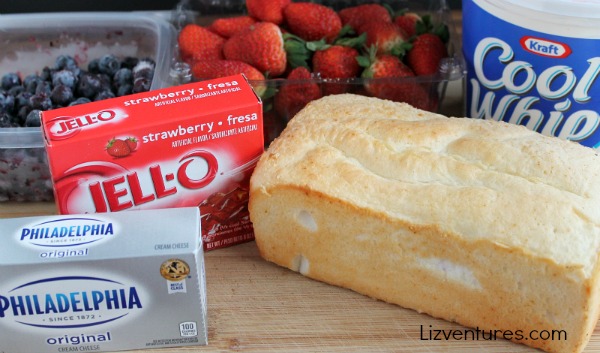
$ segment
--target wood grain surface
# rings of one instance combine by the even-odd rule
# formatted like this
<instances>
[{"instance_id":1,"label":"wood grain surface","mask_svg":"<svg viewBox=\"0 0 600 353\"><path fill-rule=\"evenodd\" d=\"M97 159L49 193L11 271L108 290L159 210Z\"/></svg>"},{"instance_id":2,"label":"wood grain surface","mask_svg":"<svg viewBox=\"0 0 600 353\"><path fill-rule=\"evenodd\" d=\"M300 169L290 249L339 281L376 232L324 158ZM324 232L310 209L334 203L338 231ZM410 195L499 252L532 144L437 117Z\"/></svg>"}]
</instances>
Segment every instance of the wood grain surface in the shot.
<instances>
[{"instance_id":1,"label":"wood grain surface","mask_svg":"<svg viewBox=\"0 0 600 353\"><path fill-rule=\"evenodd\" d=\"M265 353L274 352L341 352L453 353L523 353L540 351L501 339L487 341L484 337L463 339L437 340L433 339L437 332L465 332L467 328L393 305L372 299L348 290L332 286L306 278L299 274L267 262L260 257L254 242L208 252L205 256L207 284L209 345L202 346L135 351L140 353L243 352ZM0 203L0 217L17 217L52 214L56 213L55 205L48 203ZM600 353L600 327L597 328L585 353Z\"/></svg>"}]
</instances>

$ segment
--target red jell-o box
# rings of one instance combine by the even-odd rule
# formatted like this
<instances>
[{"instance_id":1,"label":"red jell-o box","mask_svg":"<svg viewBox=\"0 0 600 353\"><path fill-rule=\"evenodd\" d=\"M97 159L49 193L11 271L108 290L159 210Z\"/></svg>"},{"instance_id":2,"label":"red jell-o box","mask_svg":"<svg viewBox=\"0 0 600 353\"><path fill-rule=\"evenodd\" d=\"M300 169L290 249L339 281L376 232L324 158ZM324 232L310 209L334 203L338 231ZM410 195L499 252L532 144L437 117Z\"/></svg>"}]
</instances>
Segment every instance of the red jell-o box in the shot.
<instances>
[{"instance_id":1,"label":"red jell-o box","mask_svg":"<svg viewBox=\"0 0 600 353\"><path fill-rule=\"evenodd\" d=\"M42 112L42 125L54 188L56 203L60 214L73 214L115 212L134 210L196 206L200 208L202 235L205 249L209 250L253 240L254 236L247 209L249 179L258 159L264 150L262 103L243 76L237 75L218 79L203 81L137 94Z\"/></svg>"}]
</instances>

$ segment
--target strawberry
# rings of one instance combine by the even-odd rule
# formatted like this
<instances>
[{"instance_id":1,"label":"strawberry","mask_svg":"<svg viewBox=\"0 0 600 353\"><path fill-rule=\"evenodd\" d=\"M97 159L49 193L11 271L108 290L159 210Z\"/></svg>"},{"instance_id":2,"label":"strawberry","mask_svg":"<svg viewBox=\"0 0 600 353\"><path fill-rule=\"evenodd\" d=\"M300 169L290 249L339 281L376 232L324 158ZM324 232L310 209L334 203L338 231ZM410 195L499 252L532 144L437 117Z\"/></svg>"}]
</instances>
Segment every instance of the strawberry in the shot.
<instances>
[{"instance_id":1,"label":"strawberry","mask_svg":"<svg viewBox=\"0 0 600 353\"><path fill-rule=\"evenodd\" d=\"M122 158L128 156L131 152L131 151L127 142L121 139L114 138L109 140L105 148L109 155L115 158Z\"/></svg>"},{"instance_id":2,"label":"strawberry","mask_svg":"<svg viewBox=\"0 0 600 353\"><path fill-rule=\"evenodd\" d=\"M336 79L348 79L356 77L360 72L360 67L356 59L360 53L354 48L348 46L338 45L333 45L315 52L312 59L313 67L313 71L329 81L324 84L323 91L324 95L343 93L349 91L349 85L342 83L335 83Z\"/></svg>"},{"instance_id":3,"label":"strawberry","mask_svg":"<svg viewBox=\"0 0 600 353\"><path fill-rule=\"evenodd\" d=\"M287 55L288 65L291 69L299 66L310 67L310 61L314 53L321 50L326 49L331 46L325 39L323 39L316 41L307 41L291 33L283 33L284 42L284 46ZM366 34L362 34L358 36L354 36L354 31L348 26L344 26L340 31L334 43L338 45L350 47L360 50L364 45L366 38ZM349 32L353 34L349 36Z\"/></svg>"},{"instance_id":4,"label":"strawberry","mask_svg":"<svg viewBox=\"0 0 600 353\"><path fill-rule=\"evenodd\" d=\"M178 42L181 55L185 61L204 60L215 60L223 58L222 50L225 42L225 39L206 28L195 24L186 24L181 30L178 37Z\"/></svg>"},{"instance_id":5,"label":"strawberry","mask_svg":"<svg viewBox=\"0 0 600 353\"><path fill-rule=\"evenodd\" d=\"M417 36L412 43L412 49L410 49L406 55L406 62L412 69L416 75L433 75L438 72L440 61L444 58L448 56L448 52L444 43L440 37L432 33L425 33Z\"/></svg>"},{"instance_id":6,"label":"strawberry","mask_svg":"<svg viewBox=\"0 0 600 353\"><path fill-rule=\"evenodd\" d=\"M370 94L376 97L389 100L408 103L418 108L428 110L434 110L436 106L432 102L427 91L416 81L414 72L396 56L388 54L377 55L374 49L370 49L368 58L362 57L359 60L362 66L366 67L361 76L367 80L364 84L366 91Z\"/></svg>"},{"instance_id":7,"label":"strawberry","mask_svg":"<svg viewBox=\"0 0 600 353\"><path fill-rule=\"evenodd\" d=\"M330 43L336 38L342 27L342 23L338 14L331 8L320 4L307 2L296 2L288 5L284 10L284 19L291 32L303 39L307 41L315 41L323 39Z\"/></svg>"},{"instance_id":8,"label":"strawberry","mask_svg":"<svg viewBox=\"0 0 600 353\"><path fill-rule=\"evenodd\" d=\"M421 20L421 16L414 12L405 11L395 17L393 21L399 27L406 33L409 38L415 36L417 33L417 25Z\"/></svg>"},{"instance_id":9,"label":"strawberry","mask_svg":"<svg viewBox=\"0 0 600 353\"><path fill-rule=\"evenodd\" d=\"M342 9L338 13L342 21L342 24L351 26L354 30L358 30L365 22L392 22L392 18L390 13L387 8L379 4L363 4Z\"/></svg>"},{"instance_id":10,"label":"strawberry","mask_svg":"<svg viewBox=\"0 0 600 353\"><path fill-rule=\"evenodd\" d=\"M352 78L357 76L360 71L360 67L355 58L360 54L357 50L351 47L339 45L333 45L321 50L316 51L313 56L313 71L320 74L321 78Z\"/></svg>"},{"instance_id":11,"label":"strawberry","mask_svg":"<svg viewBox=\"0 0 600 353\"><path fill-rule=\"evenodd\" d=\"M262 21L270 22L278 25L282 24L284 19L283 14L283 9L292 2L290 0L246 0L246 7L247 11L250 16Z\"/></svg>"},{"instance_id":12,"label":"strawberry","mask_svg":"<svg viewBox=\"0 0 600 353\"><path fill-rule=\"evenodd\" d=\"M264 88L257 86L255 81L261 81L265 80L265 76L262 73L252 66L242 61L226 60L214 60L212 61L203 61L195 62L191 67L192 73L195 78L200 80L217 78L229 76L241 73L245 75L255 89L257 94L261 97L264 92Z\"/></svg>"},{"instance_id":13,"label":"strawberry","mask_svg":"<svg viewBox=\"0 0 600 353\"><path fill-rule=\"evenodd\" d=\"M273 77L279 76L285 71L287 62L286 55L283 44L282 32L276 24L268 22L258 22L245 30L233 36L227 40L223 48L224 57L228 60L236 60L245 62L253 66L266 75Z\"/></svg>"},{"instance_id":14,"label":"strawberry","mask_svg":"<svg viewBox=\"0 0 600 353\"><path fill-rule=\"evenodd\" d=\"M298 67L289 72L287 80L281 87L274 100L274 108L279 115L289 120L309 102L321 97L321 92L319 86L313 79L309 70L304 67Z\"/></svg>"},{"instance_id":15,"label":"strawberry","mask_svg":"<svg viewBox=\"0 0 600 353\"><path fill-rule=\"evenodd\" d=\"M365 45L368 47L375 46L378 54L392 54L398 56L402 56L407 49L408 37L404 31L400 27L393 23L389 22L369 22L362 25L360 28L360 33L366 33L366 41Z\"/></svg>"},{"instance_id":16,"label":"strawberry","mask_svg":"<svg viewBox=\"0 0 600 353\"><path fill-rule=\"evenodd\" d=\"M240 32L247 28L251 25L257 22L253 17L248 16L244 15L240 15L240 16L217 18L209 25L208 29L224 38L229 38L235 34Z\"/></svg>"},{"instance_id":17,"label":"strawberry","mask_svg":"<svg viewBox=\"0 0 600 353\"><path fill-rule=\"evenodd\" d=\"M127 144L131 152L137 151L138 141L135 137L129 137L125 139L125 141Z\"/></svg>"}]
</instances>

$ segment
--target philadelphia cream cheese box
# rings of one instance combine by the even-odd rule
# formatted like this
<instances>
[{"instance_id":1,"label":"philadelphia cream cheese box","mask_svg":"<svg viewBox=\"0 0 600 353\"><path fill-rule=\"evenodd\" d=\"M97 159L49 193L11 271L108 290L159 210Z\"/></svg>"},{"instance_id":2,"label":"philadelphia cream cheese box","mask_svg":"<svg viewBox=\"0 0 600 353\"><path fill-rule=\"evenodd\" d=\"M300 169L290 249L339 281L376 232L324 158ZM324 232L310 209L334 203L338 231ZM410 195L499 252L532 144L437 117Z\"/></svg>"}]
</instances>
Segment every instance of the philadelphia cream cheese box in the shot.
<instances>
[{"instance_id":1,"label":"philadelphia cream cheese box","mask_svg":"<svg viewBox=\"0 0 600 353\"><path fill-rule=\"evenodd\" d=\"M116 213L57 215L4 219L0 219L0 233L4 238L0 253L0 353L84 352L127 350L207 344L206 311L206 296L202 242L199 230L200 215L197 206Z\"/></svg>"}]
</instances>

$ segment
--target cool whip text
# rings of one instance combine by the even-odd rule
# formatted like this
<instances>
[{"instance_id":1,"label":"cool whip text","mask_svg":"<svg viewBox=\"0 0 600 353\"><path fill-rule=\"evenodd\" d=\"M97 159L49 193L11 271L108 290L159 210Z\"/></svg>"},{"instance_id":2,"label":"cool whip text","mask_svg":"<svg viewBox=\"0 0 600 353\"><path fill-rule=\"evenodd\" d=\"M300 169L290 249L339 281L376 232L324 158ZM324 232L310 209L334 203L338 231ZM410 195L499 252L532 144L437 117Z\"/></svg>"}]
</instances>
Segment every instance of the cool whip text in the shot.
<instances>
[{"instance_id":1,"label":"cool whip text","mask_svg":"<svg viewBox=\"0 0 600 353\"><path fill-rule=\"evenodd\" d=\"M549 67L538 74L531 63L515 59L514 49L507 43L499 38L487 37L479 42L474 53L474 68L476 79L470 79L472 90L470 116L474 118L492 119L526 126L530 129L548 136L553 136L574 141L584 140L595 132L600 124L600 116L595 110L587 109L572 111L573 103L583 104L589 102L592 98L588 93L600 74L600 57L591 58L587 60L589 67L579 79L575 74L572 67L561 65ZM550 56L563 56L569 47L561 47L560 43L536 41L528 38L523 45L527 45L526 50ZM501 77L489 77L485 72L484 67L487 60L497 61L504 66ZM535 108L535 104L540 101L539 96L554 102L554 109L546 118L543 112ZM503 95L497 102L496 91L505 89L511 94ZM489 91L482 97L482 86ZM558 82L562 82L558 88L553 86ZM499 50L499 54L495 55L491 52ZM534 95L535 90L540 96Z\"/></svg>"}]
</instances>

